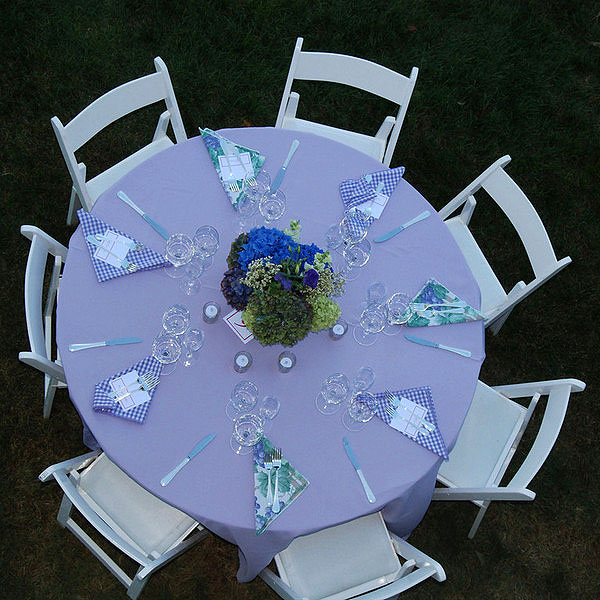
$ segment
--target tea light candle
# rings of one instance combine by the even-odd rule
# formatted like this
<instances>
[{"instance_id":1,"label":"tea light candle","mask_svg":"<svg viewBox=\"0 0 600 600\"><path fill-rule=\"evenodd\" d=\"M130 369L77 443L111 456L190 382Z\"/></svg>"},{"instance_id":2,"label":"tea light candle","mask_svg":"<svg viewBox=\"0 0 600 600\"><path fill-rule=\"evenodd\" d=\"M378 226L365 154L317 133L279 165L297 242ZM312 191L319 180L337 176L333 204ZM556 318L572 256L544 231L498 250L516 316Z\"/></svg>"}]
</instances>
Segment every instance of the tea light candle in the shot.
<instances>
[{"instance_id":1,"label":"tea light candle","mask_svg":"<svg viewBox=\"0 0 600 600\"><path fill-rule=\"evenodd\" d=\"M220 313L220 306L215 302L207 302L203 308L203 320L207 323L214 323L217 319Z\"/></svg>"},{"instance_id":2,"label":"tea light candle","mask_svg":"<svg viewBox=\"0 0 600 600\"><path fill-rule=\"evenodd\" d=\"M288 351L284 351L279 355L278 360L278 368L280 372L285 373L289 372L295 365L296 361L296 358L293 352Z\"/></svg>"},{"instance_id":3,"label":"tea light candle","mask_svg":"<svg viewBox=\"0 0 600 600\"><path fill-rule=\"evenodd\" d=\"M234 357L234 370L239 373L244 373L249 369L252 364L252 356L249 352L243 351L239 351Z\"/></svg>"},{"instance_id":4,"label":"tea light candle","mask_svg":"<svg viewBox=\"0 0 600 600\"><path fill-rule=\"evenodd\" d=\"M344 336L348 329L348 325L346 321L340 318L333 326L333 327L329 329L329 334L332 339L337 340L341 339Z\"/></svg>"}]
</instances>

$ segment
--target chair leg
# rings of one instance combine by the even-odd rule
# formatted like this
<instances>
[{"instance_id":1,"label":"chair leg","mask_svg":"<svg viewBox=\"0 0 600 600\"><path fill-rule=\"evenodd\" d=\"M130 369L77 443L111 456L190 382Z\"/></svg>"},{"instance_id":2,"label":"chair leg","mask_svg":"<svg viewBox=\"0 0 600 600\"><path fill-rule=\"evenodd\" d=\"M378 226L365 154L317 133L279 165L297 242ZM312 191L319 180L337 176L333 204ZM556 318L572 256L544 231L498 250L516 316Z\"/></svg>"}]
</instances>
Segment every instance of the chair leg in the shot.
<instances>
[{"instance_id":1,"label":"chair leg","mask_svg":"<svg viewBox=\"0 0 600 600\"><path fill-rule=\"evenodd\" d=\"M74 186L72 188L67 218L67 225L74 225L74 216L77 210L82 207L82 206Z\"/></svg>"},{"instance_id":2,"label":"chair leg","mask_svg":"<svg viewBox=\"0 0 600 600\"><path fill-rule=\"evenodd\" d=\"M46 383L45 388L45 392L43 410L43 418L48 419L50 415L53 403L53 401L56 389L56 382L53 378L49 378L49 382Z\"/></svg>"},{"instance_id":3,"label":"chair leg","mask_svg":"<svg viewBox=\"0 0 600 600\"><path fill-rule=\"evenodd\" d=\"M69 520L71 512L73 505L65 493L62 499L58 514L57 519L62 528L66 527L67 521Z\"/></svg>"},{"instance_id":4,"label":"chair leg","mask_svg":"<svg viewBox=\"0 0 600 600\"><path fill-rule=\"evenodd\" d=\"M127 594L132 600L136 600L142 591L147 582L149 577L140 578L139 575L143 567L140 567L127 590Z\"/></svg>"},{"instance_id":5,"label":"chair leg","mask_svg":"<svg viewBox=\"0 0 600 600\"><path fill-rule=\"evenodd\" d=\"M475 535L482 520L489 506L490 502L486 501L480 509L472 526L468 534L468 539L472 539Z\"/></svg>"}]
</instances>

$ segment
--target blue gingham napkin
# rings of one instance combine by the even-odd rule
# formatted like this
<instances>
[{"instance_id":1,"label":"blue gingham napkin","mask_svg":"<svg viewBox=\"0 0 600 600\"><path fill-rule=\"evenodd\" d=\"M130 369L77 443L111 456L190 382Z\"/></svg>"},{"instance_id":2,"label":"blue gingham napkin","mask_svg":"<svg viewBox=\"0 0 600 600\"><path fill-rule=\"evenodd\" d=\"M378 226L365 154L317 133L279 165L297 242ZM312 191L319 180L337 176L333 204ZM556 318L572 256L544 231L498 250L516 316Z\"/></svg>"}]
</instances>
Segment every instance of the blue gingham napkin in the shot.
<instances>
[{"instance_id":1,"label":"blue gingham napkin","mask_svg":"<svg viewBox=\"0 0 600 600\"><path fill-rule=\"evenodd\" d=\"M435 430L427 435L417 433L416 437L405 436L445 459L447 461L449 457L445 443L438 428L436 412L434 404L429 386L424 386L395 391L391 390L392 394L399 398L404 397L421 406L427 409L427 420L435 426ZM376 403L375 414L388 425L392 419L385 411L385 405L394 408L394 405L385 397L385 393L375 393Z\"/></svg>"},{"instance_id":2,"label":"blue gingham napkin","mask_svg":"<svg viewBox=\"0 0 600 600\"><path fill-rule=\"evenodd\" d=\"M162 370L162 364L152 356L148 356L130 367L96 384L94 393L93 404L94 411L101 412L133 421L142 424L145 419L154 395L156 387L146 392L150 395L150 400L128 411L124 411L119 404L114 401L108 394L112 391L110 381L127 373L134 370L140 375L147 373L151 373L159 377Z\"/></svg>"},{"instance_id":3,"label":"blue gingham napkin","mask_svg":"<svg viewBox=\"0 0 600 600\"><path fill-rule=\"evenodd\" d=\"M86 240L85 237L89 235L104 234L108 230L128 238L137 243L139 243L133 237L126 234L107 224L87 211L81 209L77 212L82 228L85 242L88 247L93 265L99 282L130 274L127 269L116 267L94 257L97 247ZM126 259L138 266L138 271L155 269L165 266L169 264L163 255L147 247L140 251L135 251L129 250Z\"/></svg>"},{"instance_id":4,"label":"blue gingham napkin","mask_svg":"<svg viewBox=\"0 0 600 600\"><path fill-rule=\"evenodd\" d=\"M345 212L364 203L373 201L376 197L376 191L378 184L383 183L382 193L388 196L392 195L398 183L402 178L405 171L405 167L402 166L391 169L387 169L362 176L360 179L351 179L343 181L339 187L344 207ZM350 225L357 234L363 229L363 220L355 219L350 215L349 219ZM375 219L372 217L367 217L369 227Z\"/></svg>"}]
</instances>

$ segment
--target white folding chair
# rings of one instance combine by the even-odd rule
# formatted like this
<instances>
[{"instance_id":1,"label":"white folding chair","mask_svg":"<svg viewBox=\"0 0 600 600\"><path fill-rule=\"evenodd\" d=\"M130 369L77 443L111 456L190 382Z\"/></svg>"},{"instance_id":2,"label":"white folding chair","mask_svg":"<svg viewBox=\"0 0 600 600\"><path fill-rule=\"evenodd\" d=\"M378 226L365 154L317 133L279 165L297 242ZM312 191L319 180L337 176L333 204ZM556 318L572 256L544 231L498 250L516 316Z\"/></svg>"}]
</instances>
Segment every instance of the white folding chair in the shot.
<instances>
[{"instance_id":1,"label":"white folding chair","mask_svg":"<svg viewBox=\"0 0 600 600\"><path fill-rule=\"evenodd\" d=\"M18 359L44 373L44 395L43 418L49 418L56 389L57 387L66 387L66 380L60 357L56 351L57 359L52 359L54 340L52 332L52 323L56 298L58 293L61 270L67 255L67 248L37 227L27 225L23 225L20 232L31 241L25 275L25 312L30 348L30 352L20 352ZM49 256L52 260L48 288L44 295L44 281Z\"/></svg>"},{"instance_id":2,"label":"white folding chair","mask_svg":"<svg viewBox=\"0 0 600 600\"><path fill-rule=\"evenodd\" d=\"M494 163L444 207L439 212L459 246L481 290L482 311L485 316L485 324L496 335L514 307L521 301L571 262L570 256L557 260L547 232L536 210L523 192L509 175L503 169L511 160L510 156L506 155ZM468 227L476 202L473 195L482 188L491 196L508 218L516 230L525 248L536 278L527 284L520 280L507 295ZM456 217L449 216L462 206L462 211Z\"/></svg>"},{"instance_id":3,"label":"white folding chair","mask_svg":"<svg viewBox=\"0 0 600 600\"><path fill-rule=\"evenodd\" d=\"M431 577L441 582L445 580L445 573L441 565L400 538L388 531L379 512L296 539L275 557L279 577L266 567L259 575L283 600L343 600L354 597L364 600L387 600ZM406 559L402 565L399 560L398 555Z\"/></svg>"},{"instance_id":4,"label":"white folding chair","mask_svg":"<svg viewBox=\"0 0 600 600\"><path fill-rule=\"evenodd\" d=\"M98 196L135 167L155 154L173 145L166 132L170 121L177 141L182 142L187 138L167 68L163 60L158 56L154 61L156 72L121 85L98 98L64 126L56 116L52 117L51 122L73 183L67 222L71 224L76 210L80 205L89 212ZM86 167L84 163L78 163L74 153L100 131L118 119L138 109L163 100L168 109L160 115L152 142L95 177L86 182Z\"/></svg>"},{"instance_id":5,"label":"white folding chair","mask_svg":"<svg viewBox=\"0 0 600 600\"><path fill-rule=\"evenodd\" d=\"M408 78L385 67L363 59L341 54L302 51L303 38L298 38L295 47L276 122L276 127L308 132L329 138L354 148L389 166L418 75L418 68L414 66ZM299 100L299 94L290 90L295 79L338 83L348 85L372 93L400 105L396 116L387 116L374 137L297 118L296 113Z\"/></svg>"},{"instance_id":6,"label":"white folding chair","mask_svg":"<svg viewBox=\"0 0 600 600\"><path fill-rule=\"evenodd\" d=\"M585 383L575 379L556 380L489 387L482 382L478 382L473 400L455 446L450 454L449 461L442 463L438 475L438 481L449 487L435 489L432 500L469 500L481 508L467 537L473 538L491 501L532 501L536 494L527 488L544 463L558 437L566 412L571 393L585 390ZM500 484L528 424L536 405L541 395L548 395L545 412L533 444L516 473L504 487ZM530 397L527 408L512 399Z\"/></svg>"},{"instance_id":7,"label":"white folding chair","mask_svg":"<svg viewBox=\"0 0 600 600\"><path fill-rule=\"evenodd\" d=\"M69 529L113 574L127 589L127 595L131 598L137 598L153 572L160 568L206 536L208 532L189 516L152 495L129 477L103 454L96 451L50 466L38 476L42 483L54 477L64 493L57 518L62 527ZM133 578L129 577L107 553L93 540L71 516L73 506L107 540L141 566ZM200 530L190 536L195 529Z\"/></svg>"}]
</instances>

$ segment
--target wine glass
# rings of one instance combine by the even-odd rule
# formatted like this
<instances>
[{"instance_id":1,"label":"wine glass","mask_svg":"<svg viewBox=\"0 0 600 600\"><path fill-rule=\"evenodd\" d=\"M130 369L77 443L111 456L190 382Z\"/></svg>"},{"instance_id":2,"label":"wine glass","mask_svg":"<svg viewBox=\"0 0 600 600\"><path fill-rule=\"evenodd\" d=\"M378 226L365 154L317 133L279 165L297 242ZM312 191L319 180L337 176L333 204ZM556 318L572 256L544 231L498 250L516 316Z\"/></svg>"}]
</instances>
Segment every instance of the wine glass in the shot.
<instances>
[{"instance_id":1,"label":"wine glass","mask_svg":"<svg viewBox=\"0 0 600 600\"><path fill-rule=\"evenodd\" d=\"M386 287L384 283L380 282L373 282L368 286L366 294L367 298L367 306L379 305L385 301L386 295Z\"/></svg>"},{"instance_id":2,"label":"wine glass","mask_svg":"<svg viewBox=\"0 0 600 600\"><path fill-rule=\"evenodd\" d=\"M342 415L342 422L345 428L351 431L358 431L364 428L367 422L373 418L375 411L376 400L374 395L366 391L360 391L352 396L347 408Z\"/></svg>"},{"instance_id":3,"label":"wine glass","mask_svg":"<svg viewBox=\"0 0 600 600\"><path fill-rule=\"evenodd\" d=\"M373 369L369 367L363 366L358 369L358 370L353 380L353 389L356 391L365 391L369 389L373 384L375 379L375 374Z\"/></svg>"},{"instance_id":4,"label":"wine glass","mask_svg":"<svg viewBox=\"0 0 600 600\"><path fill-rule=\"evenodd\" d=\"M194 235L193 241L196 253L207 268L212 264L212 258L216 253L219 247L219 235L217 230L213 227L205 224L197 229Z\"/></svg>"},{"instance_id":5,"label":"wine glass","mask_svg":"<svg viewBox=\"0 0 600 600\"><path fill-rule=\"evenodd\" d=\"M234 423L232 435L230 442L231 447L234 452L239 455L244 455L252 452L252 447L262 438L264 431L263 420L258 416L251 413L247 413L239 416Z\"/></svg>"},{"instance_id":6,"label":"wine glass","mask_svg":"<svg viewBox=\"0 0 600 600\"><path fill-rule=\"evenodd\" d=\"M250 228L254 216L258 211L259 199L256 198L250 195L244 194L239 199L236 207L239 217L239 225L240 233L244 232L244 230Z\"/></svg>"},{"instance_id":7,"label":"wine glass","mask_svg":"<svg viewBox=\"0 0 600 600\"><path fill-rule=\"evenodd\" d=\"M280 401L276 396L268 395L263 397L259 404L258 415L263 419L264 429L266 431L270 430L273 421L277 415L280 409Z\"/></svg>"},{"instance_id":8,"label":"wine glass","mask_svg":"<svg viewBox=\"0 0 600 600\"><path fill-rule=\"evenodd\" d=\"M166 243L166 258L170 265L165 268L165 272L172 278L178 278L183 277L184 273L181 267L190 261L194 253L194 242L190 237L184 234L177 233L170 236Z\"/></svg>"},{"instance_id":9,"label":"wine glass","mask_svg":"<svg viewBox=\"0 0 600 600\"><path fill-rule=\"evenodd\" d=\"M184 352L183 353L183 363L185 367L189 367L196 363L198 358L197 354L204 344L204 334L202 330L192 328L187 331L183 337L182 344Z\"/></svg>"},{"instance_id":10,"label":"wine glass","mask_svg":"<svg viewBox=\"0 0 600 600\"><path fill-rule=\"evenodd\" d=\"M395 293L386 301L387 321L383 333L387 335L395 335L400 332L400 326L407 323L411 315L410 311L405 310L410 306L411 298L407 294L401 293Z\"/></svg>"},{"instance_id":11,"label":"wine glass","mask_svg":"<svg viewBox=\"0 0 600 600\"><path fill-rule=\"evenodd\" d=\"M259 200L259 210L261 214L265 219L266 225L280 218L285 213L286 207L286 198L282 191L278 189L274 192L269 191Z\"/></svg>"},{"instance_id":12,"label":"wine glass","mask_svg":"<svg viewBox=\"0 0 600 600\"><path fill-rule=\"evenodd\" d=\"M271 184L271 179L268 173L262 170L255 174L249 172L245 177L242 185L242 189L245 195L255 200L257 206L260 200L268 191Z\"/></svg>"},{"instance_id":13,"label":"wine glass","mask_svg":"<svg viewBox=\"0 0 600 600\"><path fill-rule=\"evenodd\" d=\"M363 212L355 208L352 208L346 213L339 226L343 242L347 245L352 245L358 243L366 237L369 225L369 219Z\"/></svg>"},{"instance_id":14,"label":"wine glass","mask_svg":"<svg viewBox=\"0 0 600 600\"><path fill-rule=\"evenodd\" d=\"M254 382L247 380L243 380L234 386L230 399L226 407L226 413L229 418L234 421L242 414L247 413L253 409L257 403L258 389Z\"/></svg>"},{"instance_id":15,"label":"wine glass","mask_svg":"<svg viewBox=\"0 0 600 600\"><path fill-rule=\"evenodd\" d=\"M163 365L161 373L163 375L169 375L174 371L176 366L175 363L180 358L181 352L181 345L175 336L165 332L160 332L154 339L152 347L152 355Z\"/></svg>"},{"instance_id":16,"label":"wine glass","mask_svg":"<svg viewBox=\"0 0 600 600\"><path fill-rule=\"evenodd\" d=\"M340 247L344 240L339 222L329 226L325 234L326 250L334 250Z\"/></svg>"},{"instance_id":17,"label":"wine glass","mask_svg":"<svg viewBox=\"0 0 600 600\"><path fill-rule=\"evenodd\" d=\"M344 271L344 277L346 281L353 281L358 278L360 272L359 268L364 266L369 260L371 252L371 246L369 241L364 239L354 244L345 246L343 251L343 255L347 265Z\"/></svg>"},{"instance_id":18,"label":"wine glass","mask_svg":"<svg viewBox=\"0 0 600 600\"><path fill-rule=\"evenodd\" d=\"M176 336L184 334L189 327L190 321L190 314L189 310L186 306L179 304L174 304L167 309L163 315L162 321L163 327L167 333Z\"/></svg>"},{"instance_id":19,"label":"wine glass","mask_svg":"<svg viewBox=\"0 0 600 600\"><path fill-rule=\"evenodd\" d=\"M187 295L192 295L197 294L201 286L201 276L205 269L205 265L198 256L193 256L191 260L182 267L183 272L183 276L180 283L181 290Z\"/></svg>"},{"instance_id":20,"label":"wine glass","mask_svg":"<svg viewBox=\"0 0 600 600\"><path fill-rule=\"evenodd\" d=\"M328 415L333 414L338 411L342 404L347 398L351 389L351 385L347 376L342 373L336 373L327 377L323 382L320 391L315 400L316 408L323 414Z\"/></svg>"},{"instance_id":21,"label":"wine glass","mask_svg":"<svg viewBox=\"0 0 600 600\"><path fill-rule=\"evenodd\" d=\"M354 328L353 334L355 341L361 345L368 346L374 344L377 338L376 334L383 330L387 321L387 314L384 306L375 306L371 307L367 307L360 316L359 326Z\"/></svg>"}]
</instances>

